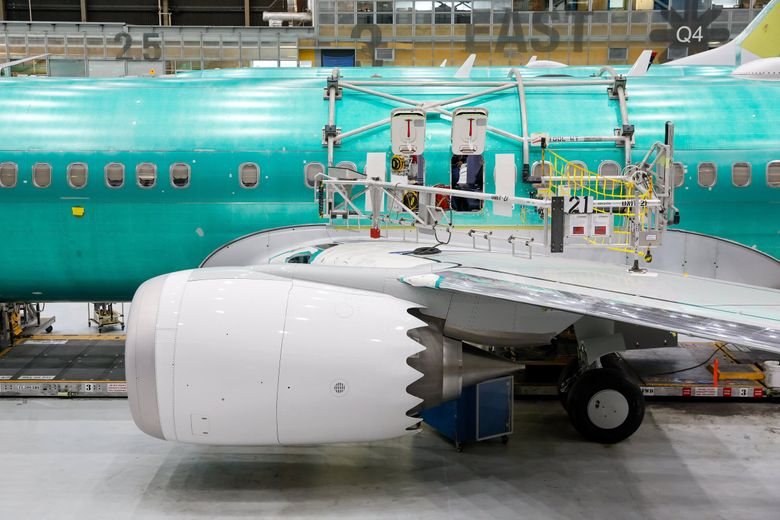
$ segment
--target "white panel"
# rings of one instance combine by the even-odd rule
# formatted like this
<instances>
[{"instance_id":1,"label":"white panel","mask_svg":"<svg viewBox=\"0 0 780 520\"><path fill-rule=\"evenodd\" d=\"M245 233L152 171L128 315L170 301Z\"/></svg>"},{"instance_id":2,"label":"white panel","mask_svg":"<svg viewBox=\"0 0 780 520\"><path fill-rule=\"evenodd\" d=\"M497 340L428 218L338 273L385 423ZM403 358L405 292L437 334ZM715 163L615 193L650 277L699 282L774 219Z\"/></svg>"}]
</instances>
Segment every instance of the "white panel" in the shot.
<instances>
[{"instance_id":1,"label":"white panel","mask_svg":"<svg viewBox=\"0 0 780 520\"><path fill-rule=\"evenodd\" d=\"M364 172L368 178L377 178L382 181L387 181L387 165L386 154L383 152L371 152L366 154L366 164ZM373 211L373 204L368 193L365 194L365 210L369 212ZM379 211L384 211L384 196L382 194Z\"/></svg>"},{"instance_id":2,"label":"white panel","mask_svg":"<svg viewBox=\"0 0 780 520\"><path fill-rule=\"evenodd\" d=\"M407 184L409 181L407 175L396 175L390 174L390 182L396 184ZM391 198L388 203L390 211L402 211L401 205L393 200ZM402 196L399 191L398 197L402 200Z\"/></svg>"},{"instance_id":3,"label":"white panel","mask_svg":"<svg viewBox=\"0 0 780 520\"><path fill-rule=\"evenodd\" d=\"M287 297L291 282L286 280L209 279L188 282L180 311L176 343L174 384L176 432L179 441L198 443L250 445L276 444L278 440L275 419L278 370ZM209 429L208 435L192 435L192 415L208 418Z\"/></svg>"},{"instance_id":4,"label":"white panel","mask_svg":"<svg viewBox=\"0 0 780 520\"><path fill-rule=\"evenodd\" d=\"M584 237L588 236L590 229L590 222L589 215L585 214L572 214L570 215L566 215L568 225L567 228L567 237Z\"/></svg>"},{"instance_id":5,"label":"white panel","mask_svg":"<svg viewBox=\"0 0 780 520\"><path fill-rule=\"evenodd\" d=\"M413 155L418 155L423 153L425 146L425 136L426 124L424 111L420 109L394 109L391 113L391 131L392 151L394 154Z\"/></svg>"},{"instance_id":6,"label":"white panel","mask_svg":"<svg viewBox=\"0 0 780 520\"><path fill-rule=\"evenodd\" d=\"M515 193L515 184L517 173L514 154L495 154L494 180L496 193L499 195L504 195L514 197ZM500 216L511 217L514 205L510 202L505 202L493 201L493 214Z\"/></svg>"},{"instance_id":7,"label":"white panel","mask_svg":"<svg viewBox=\"0 0 780 520\"><path fill-rule=\"evenodd\" d=\"M279 441L283 444L331 443L379 440L404 435L407 428L418 421L405 415L407 411L418 404L421 400L406 393L406 387L422 375L407 365L407 358L423 348L405 334L408 329L421 326L421 322L406 312L413 304L386 295L296 281L290 295L280 371L278 406Z\"/></svg>"},{"instance_id":8,"label":"white panel","mask_svg":"<svg viewBox=\"0 0 780 520\"><path fill-rule=\"evenodd\" d=\"M452 153L456 155L478 155L483 153L485 145L487 127L488 111L483 108L458 108L453 113L451 136L452 146Z\"/></svg>"},{"instance_id":9,"label":"white panel","mask_svg":"<svg viewBox=\"0 0 780 520\"><path fill-rule=\"evenodd\" d=\"M590 236L595 238L612 236L613 226L614 218L612 214L599 214L595 213L590 216Z\"/></svg>"}]
</instances>

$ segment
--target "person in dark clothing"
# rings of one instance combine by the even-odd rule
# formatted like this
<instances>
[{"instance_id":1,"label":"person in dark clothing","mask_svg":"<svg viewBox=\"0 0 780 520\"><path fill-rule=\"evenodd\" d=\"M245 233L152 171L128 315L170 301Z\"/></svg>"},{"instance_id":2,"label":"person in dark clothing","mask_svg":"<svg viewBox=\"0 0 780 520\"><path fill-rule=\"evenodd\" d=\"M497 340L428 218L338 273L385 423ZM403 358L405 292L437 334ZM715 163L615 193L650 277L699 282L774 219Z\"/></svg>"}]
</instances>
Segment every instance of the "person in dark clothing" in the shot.
<instances>
[{"instance_id":1,"label":"person in dark clothing","mask_svg":"<svg viewBox=\"0 0 780 520\"><path fill-rule=\"evenodd\" d=\"M484 185L484 160L482 155L453 155L451 162L451 188L467 191L482 192ZM456 211L479 211L482 207L482 201L457 197L452 197L452 208Z\"/></svg>"}]
</instances>

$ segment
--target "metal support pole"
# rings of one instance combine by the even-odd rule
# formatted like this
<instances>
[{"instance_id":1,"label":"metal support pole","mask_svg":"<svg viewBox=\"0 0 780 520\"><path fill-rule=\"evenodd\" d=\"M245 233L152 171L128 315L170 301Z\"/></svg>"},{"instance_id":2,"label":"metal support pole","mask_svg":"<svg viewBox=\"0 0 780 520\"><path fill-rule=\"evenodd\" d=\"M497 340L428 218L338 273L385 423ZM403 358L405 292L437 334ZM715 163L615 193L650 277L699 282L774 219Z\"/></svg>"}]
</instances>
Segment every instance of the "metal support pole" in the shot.
<instances>
[{"instance_id":1,"label":"metal support pole","mask_svg":"<svg viewBox=\"0 0 780 520\"><path fill-rule=\"evenodd\" d=\"M87 22L87 11L86 0L80 0L81 20L81 22Z\"/></svg>"},{"instance_id":2,"label":"metal support pole","mask_svg":"<svg viewBox=\"0 0 780 520\"><path fill-rule=\"evenodd\" d=\"M244 0L244 24L247 28L251 25L250 6L250 0Z\"/></svg>"},{"instance_id":3,"label":"metal support pole","mask_svg":"<svg viewBox=\"0 0 780 520\"><path fill-rule=\"evenodd\" d=\"M0 21L4 21L5 19L5 0L0 0Z\"/></svg>"},{"instance_id":4,"label":"metal support pole","mask_svg":"<svg viewBox=\"0 0 780 520\"><path fill-rule=\"evenodd\" d=\"M409 81L365 80L350 81L350 85L371 86L399 86L403 87L416 86L424 87L437 86L464 87L490 87L505 86L508 88L514 88L515 84L511 82L503 81ZM573 79L571 80L530 80L524 83L526 88L537 87L578 86L591 86L610 85L614 84L614 80L600 79Z\"/></svg>"},{"instance_id":5,"label":"metal support pole","mask_svg":"<svg viewBox=\"0 0 780 520\"><path fill-rule=\"evenodd\" d=\"M338 135L334 141L340 142L343 140L362 133L375 128L391 123L391 118L385 118L358 128Z\"/></svg>"},{"instance_id":6,"label":"metal support pole","mask_svg":"<svg viewBox=\"0 0 780 520\"><path fill-rule=\"evenodd\" d=\"M675 184L673 164L674 156L674 124L670 121L666 121L665 132L666 155L663 161L663 166L665 170L665 192L668 197L668 205L670 208L674 208L674 188ZM670 218L667 214L667 222L675 218L673 214Z\"/></svg>"},{"instance_id":7,"label":"metal support pole","mask_svg":"<svg viewBox=\"0 0 780 520\"><path fill-rule=\"evenodd\" d=\"M527 108L525 90L521 74L518 69L512 68L509 75L514 75L517 85L520 107L523 143L523 158L522 179L525 180L530 176L530 156L529 135L527 117Z\"/></svg>"},{"instance_id":8,"label":"metal support pole","mask_svg":"<svg viewBox=\"0 0 780 520\"><path fill-rule=\"evenodd\" d=\"M171 17L169 7L169 0L162 0L162 25L171 26Z\"/></svg>"},{"instance_id":9,"label":"metal support pole","mask_svg":"<svg viewBox=\"0 0 780 520\"><path fill-rule=\"evenodd\" d=\"M621 132L629 126L628 112L627 107L625 87L621 85L616 86L616 92L618 99L621 117ZM624 146L625 166L629 165L631 162L631 134L624 138Z\"/></svg>"},{"instance_id":10,"label":"metal support pole","mask_svg":"<svg viewBox=\"0 0 780 520\"><path fill-rule=\"evenodd\" d=\"M466 198L485 201L496 201L509 202L514 204L539 208L546 208L550 207L550 201L533 198L511 196L477 192L471 192L448 188L439 188L421 185L369 180L359 180L353 181L347 180L327 179L323 181L326 185L355 186L378 187L393 190L410 190L417 191L421 193L430 193L442 195Z\"/></svg>"},{"instance_id":11,"label":"metal support pole","mask_svg":"<svg viewBox=\"0 0 780 520\"><path fill-rule=\"evenodd\" d=\"M330 84L328 91L329 108L328 123L329 127L333 128L335 125L336 99L338 91L338 86L334 84ZM328 159L328 167L334 166L334 147L335 141L332 135L327 135ZM340 72L338 68L334 68L332 72L332 78L338 82Z\"/></svg>"}]
</instances>

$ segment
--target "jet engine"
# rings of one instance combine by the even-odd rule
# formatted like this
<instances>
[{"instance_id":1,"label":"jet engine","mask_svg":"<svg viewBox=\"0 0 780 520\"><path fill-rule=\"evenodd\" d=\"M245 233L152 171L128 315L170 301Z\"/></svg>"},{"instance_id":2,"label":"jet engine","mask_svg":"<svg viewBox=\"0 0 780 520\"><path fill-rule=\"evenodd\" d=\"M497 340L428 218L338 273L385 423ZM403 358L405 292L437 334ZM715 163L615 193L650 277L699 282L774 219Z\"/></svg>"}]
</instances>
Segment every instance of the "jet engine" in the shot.
<instances>
[{"instance_id":1,"label":"jet engine","mask_svg":"<svg viewBox=\"0 0 780 520\"><path fill-rule=\"evenodd\" d=\"M145 433L163 439L214 445L237 445L316 444L379 440L404 435L418 424L415 411L459 396L462 385L516 368L503 360L465 350L461 343L442 336L440 324L423 321L409 312L419 305L384 294L274 276L243 268L209 268L173 273L148 280L135 294L130 313L126 343L126 364L129 401L134 421Z\"/></svg>"}]
</instances>

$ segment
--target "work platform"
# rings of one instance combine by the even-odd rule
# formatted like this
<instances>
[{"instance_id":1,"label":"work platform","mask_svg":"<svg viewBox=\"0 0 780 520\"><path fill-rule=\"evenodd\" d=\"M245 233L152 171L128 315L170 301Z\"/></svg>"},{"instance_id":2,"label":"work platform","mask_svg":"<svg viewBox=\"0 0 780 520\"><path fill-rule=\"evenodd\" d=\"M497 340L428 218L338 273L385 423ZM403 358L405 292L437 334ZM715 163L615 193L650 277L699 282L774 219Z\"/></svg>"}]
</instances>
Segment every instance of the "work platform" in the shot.
<instances>
[{"instance_id":1,"label":"work platform","mask_svg":"<svg viewBox=\"0 0 780 520\"><path fill-rule=\"evenodd\" d=\"M763 375L759 364L768 359L777 359L776 354L753 350L731 344L686 342L676 347L670 347L632 350L609 356L604 360L604 364L617 368L635 379L646 398L738 398L759 399L778 396L762 383ZM528 359L517 360L527 367L516 379L515 396L557 396L557 375L575 354L562 347L556 349L540 350ZM715 386L712 365L717 358L718 362L719 381Z\"/></svg>"},{"instance_id":2,"label":"work platform","mask_svg":"<svg viewBox=\"0 0 780 520\"><path fill-rule=\"evenodd\" d=\"M40 335L18 340L15 345L0 352L0 397L125 397L127 392L124 362L124 334L111 335ZM760 363L777 355L726 344L688 342L676 347L634 350L607 357L603 363L612 365L636 379L646 398L732 398L763 399L779 396L763 384ZM573 348L563 345L518 351L515 361L526 367L515 375L515 397L556 396L558 375L573 356ZM713 385L712 361L719 361L719 385Z\"/></svg>"},{"instance_id":3,"label":"work platform","mask_svg":"<svg viewBox=\"0 0 780 520\"><path fill-rule=\"evenodd\" d=\"M15 344L0 353L0 397L126 397L127 387L125 380L124 355L124 335L78 336L42 335L19 339Z\"/></svg>"}]
</instances>

